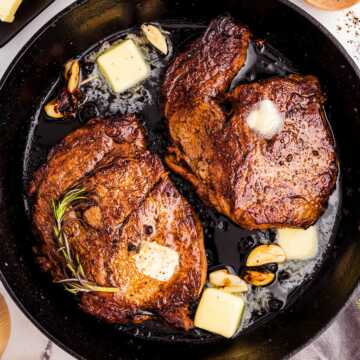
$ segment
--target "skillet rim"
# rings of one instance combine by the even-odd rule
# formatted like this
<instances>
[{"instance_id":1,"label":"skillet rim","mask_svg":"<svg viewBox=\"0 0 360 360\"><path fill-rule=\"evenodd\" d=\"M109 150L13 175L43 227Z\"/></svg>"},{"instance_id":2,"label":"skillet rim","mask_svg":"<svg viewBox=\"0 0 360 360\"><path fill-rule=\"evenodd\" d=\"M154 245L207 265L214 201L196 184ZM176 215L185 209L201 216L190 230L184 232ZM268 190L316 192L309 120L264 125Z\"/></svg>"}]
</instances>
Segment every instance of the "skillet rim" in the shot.
<instances>
[{"instance_id":1,"label":"skillet rim","mask_svg":"<svg viewBox=\"0 0 360 360\"><path fill-rule=\"evenodd\" d=\"M355 62L348 52L336 37L323 25L314 17L307 12L299 6L291 2L284 0L276 0L286 6L287 6L295 11L304 17L319 29L323 34L329 38L332 43L342 54L348 62L354 71L359 81L360 81L360 68ZM290 352L285 358L289 359L293 356L301 351L306 347L319 338L335 321L341 312L349 305L352 298L355 292L360 285L360 278L358 278L356 284L350 293L348 298L344 304L334 315L329 321L316 332L314 336L306 341L301 345L297 348ZM1 89L1 83L0 85L0 91ZM1 275L1 269L0 272Z\"/></svg>"},{"instance_id":2,"label":"skillet rim","mask_svg":"<svg viewBox=\"0 0 360 360\"><path fill-rule=\"evenodd\" d=\"M13 70L26 52L30 49L38 38L50 28L52 24L76 8L86 4L89 0L76 0L46 22L26 43L18 52L5 71L0 80L0 93ZM293 10L312 24L330 40L335 47L344 57L354 72L360 83L360 69L347 51L331 32L314 17L299 6L287 0L275 0ZM9 295L16 305L27 318L50 340L64 351L78 359L83 360L87 360L85 358L59 340L53 335L27 310L22 302L18 298L0 268L0 279ZM303 349L315 340L331 326L340 313L350 302L353 295L360 284L360 278L358 278L354 287L351 291L348 298L341 308L337 310L333 316L329 319L327 323L318 330L313 337L307 340L301 345L285 356L287 360Z\"/></svg>"}]
</instances>

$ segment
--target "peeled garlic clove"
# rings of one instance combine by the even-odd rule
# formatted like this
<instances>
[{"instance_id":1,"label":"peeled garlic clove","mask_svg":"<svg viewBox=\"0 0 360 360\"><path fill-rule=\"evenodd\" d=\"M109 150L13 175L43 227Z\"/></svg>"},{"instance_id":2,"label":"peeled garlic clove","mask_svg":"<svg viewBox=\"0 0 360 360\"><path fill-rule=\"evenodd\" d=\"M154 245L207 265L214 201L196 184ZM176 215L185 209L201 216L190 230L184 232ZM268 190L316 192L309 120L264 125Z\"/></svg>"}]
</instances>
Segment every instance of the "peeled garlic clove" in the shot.
<instances>
[{"instance_id":1,"label":"peeled garlic clove","mask_svg":"<svg viewBox=\"0 0 360 360\"><path fill-rule=\"evenodd\" d=\"M149 24L148 25L144 24L140 27L148 41L156 48L165 55L168 53L168 48L166 39L165 35L161 32L159 28L153 25Z\"/></svg>"},{"instance_id":2,"label":"peeled garlic clove","mask_svg":"<svg viewBox=\"0 0 360 360\"><path fill-rule=\"evenodd\" d=\"M263 272L252 270L248 270L245 274L244 279L249 283L255 286L265 286L270 284L274 281L275 277L275 274L270 272Z\"/></svg>"},{"instance_id":3,"label":"peeled garlic clove","mask_svg":"<svg viewBox=\"0 0 360 360\"><path fill-rule=\"evenodd\" d=\"M75 90L79 87L80 77L80 68L79 61L75 60L73 60L69 69L67 73L68 79L67 89L71 94L75 92Z\"/></svg>"},{"instance_id":4,"label":"peeled garlic clove","mask_svg":"<svg viewBox=\"0 0 360 360\"><path fill-rule=\"evenodd\" d=\"M286 257L285 253L281 247L277 245L271 244L269 245L260 245L254 248L247 257L246 266L251 267L255 266L259 266L272 263L282 263L286 261Z\"/></svg>"},{"instance_id":5,"label":"peeled garlic clove","mask_svg":"<svg viewBox=\"0 0 360 360\"><path fill-rule=\"evenodd\" d=\"M72 66L75 61L78 61L76 60L72 59L68 61L67 61L64 66L64 76L65 80L68 80L70 75L70 71Z\"/></svg>"},{"instance_id":6,"label":"peeled garlic clove","mask_svg":"<svg viewBox=\"0 0 360 360\"><path fill-rule=\"evenodd\" d=\"M242 285L232 286L228 286L221 288L221 290L230 293L240 293L247 292L248 290L248 286L245 281L242 281Z\"/></svg>"},{"instance_id":7,"label":"peeled garlic clove","mask_svg":"<svg viewBox=\"0 0 360 360\"><path fill-rule=\"evenodd\" d=\"M72 66L74 60L69 60L64 66L64 77L66 81L67 79L68 81L69 77L70 70Z\"/></svg>"},{"instance_id":8,"label":"peeled garlic clove","mask_svg":"<svg viewBox=\"0 0 360 360\"><path fill-rule=\"evenodd\" d=\"M270 284L274 281L275 277L275 274L270 272L263 272L252 270L250 270L245 273L244 279L249 283L255 286L265 286Z\"/></svg>"},{"instance_id":9,"label":"peeled garlic clove","mask_svg":"<svg viewBox=\"0 0 360 360\"><path fill-rule=\"evenodd\" d=\"M209 280L210 284L211 284L218 287L237 286L243 286L244 281L239 277L235 275L231 274L225 269L221 269L213 272L209 274Z\"/></svg>"},{"instance_id":10,"label":"peeled garlic clove","mask_svg":"<svg viewBox=\"0 0 360 360\"><path fill-rule=\"evenodd\" d=\"M210 273L209 276L209 281L211 285L218 286L223 286L224 280L224 275L225 277L228 273L229 272L225 269L221 269Z\"/></svg>"},{"instance_id":11,"label":"peeled garlic clove","mask_svg":"<svg viewBox=\"0 0 360 360\"><path fill-rule=\"evenodd\" d=\"M47 116L51 118L57 118L55 119L63 118L64 116L59 110L59 104L57 100L55 99L52 100L44 106L44 109Z\"/></svg>"}]
</instances>

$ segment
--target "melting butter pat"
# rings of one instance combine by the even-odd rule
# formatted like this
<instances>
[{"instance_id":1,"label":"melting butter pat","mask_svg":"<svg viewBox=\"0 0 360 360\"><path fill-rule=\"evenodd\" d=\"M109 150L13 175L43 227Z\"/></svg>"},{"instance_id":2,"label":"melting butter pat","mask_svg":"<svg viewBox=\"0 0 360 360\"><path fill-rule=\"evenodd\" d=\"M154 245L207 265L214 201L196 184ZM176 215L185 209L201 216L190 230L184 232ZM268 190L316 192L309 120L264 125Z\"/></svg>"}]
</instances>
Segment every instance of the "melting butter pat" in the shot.
<instances>
[{"instance_id":1,"label":"melting butter pat","mask_svg":"<svg viewBox=\"0 0 360 360\"><path fill-rule=\"evenodd\" d=\"M277 241L279 245L284 251L288 260L307 260L313 258L317 255L318 249L318 230L316 225L314 225L305 230L306 229L294 229L286 228L277 230Z\"/></svg>"},{"instance_id":2,"label":"melting butter pat","mask_svg":"<svg viewBox=\"0 0 360 360\"><path fill-rule=\"evenodd\" d=\"M194 323L196 327L221 335L228 338L232 337L236 332L238 330L245 305L244 301L241 297L213 288L206 288L203 293L196 312Z\"/></svg>"},{"instance_id":3,"label":"melting butter pat","mask_svg":"<svg viewBox=\"0 0 360 360\"><path fill-rule=\"evenodd\" d=\"M275 135L282 130L284 123L284 118L283 114L279 111L275 103L270 100L266 99L258 102L251 111L248 115L246 120L248 127L257 133L261 136L267 139L271 139Z\"/></svg>"},{"instance_id":4,"label":"melting butter pat","mask_svg":"<svg viewBox=\"0 0 360 360\"><path fill-rule=\"evenodd\" d=\"M0 20L4 22L13 22L15 17L15 14L17 11L22 2L22 0L0 0Z\"/></svg>"},{"instance_id":5,"label":"melting butter pat","mask_svg":"<svg viewBox=\"0 0 360 360\"><path fill-rule=\"evenodd\" d=\"M144 59L140 49L137 46L132 40L126 40L112 47L97 58L97 64L101 73L110 85L114 92L121 93L143 81L150 75L150 68Z\"/></svg>"},{"instance_id":6,"label":"melting butter pat","mask_svg":"<svg viewBox=\"0 0 360 360\"><path fill-rule=\"evenodd\" d=\"M178 253L174 250L166 246L162 246L155 242L143 241L140 246L140 250L134 257L135 263L137 270L145 275L157 280L166 281L171 278L179 264L179 257Z\"/></svg>"}]
</instances>

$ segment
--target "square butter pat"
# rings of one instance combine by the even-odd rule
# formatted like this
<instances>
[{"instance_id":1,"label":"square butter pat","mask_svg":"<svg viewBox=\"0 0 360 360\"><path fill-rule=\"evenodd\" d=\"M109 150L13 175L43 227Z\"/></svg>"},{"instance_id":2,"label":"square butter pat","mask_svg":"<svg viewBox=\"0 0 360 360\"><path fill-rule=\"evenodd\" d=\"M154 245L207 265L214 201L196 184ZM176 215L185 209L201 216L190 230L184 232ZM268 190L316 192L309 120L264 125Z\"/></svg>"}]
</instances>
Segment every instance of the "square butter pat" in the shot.
<instances>
[{"instance_id":1,"label":"square butter pat","mask_svg":"<svg viewBox=\"0 0 360 360\"><path fill-rule=\"evenodd\" d=\"M232 337L236 332L238 330L245 305L244 300L240 297L222 291L214 288L206 288L204 291L197 309L194 323L196 327L221 335L228 338Z\"/></svg>"},{"instance_id":2,"label":"square butter pat","mask_svg":"<svg viewBox=\"0 0 360 360\"><path fill-rule=\"evenodd\" d=\"M306 229L295 229L285 228L277 230L277 242L284 251L288 260L305 260L313 258L317 255L318 249L318 230L316 225L314 225L305 230Z\"/></svg>"},{"instance_id":3,"label":"square butter pat","mask_svg":"<svg viewBox=\"0 0 360 360\"><path fill-rule=\"evenodd\" d=\"M0 0L0 20L6 22L13 22L14 20L15 14L22 2L22 0Z\"/></svg>"},{"instance_id":4,"label":"square butter pat","mask_svg":"<svg viewBox=\"0 0 360 360\"><path fill-rule=\"evenodd\" d=\"M100 71L112 88L114 92L119 93L124 91L134 86L147 78L150 73L150 67L146 62L140 50L132 40L126 40L112 47L97 58L97 63Z\"/></svg>"}]
</instances>

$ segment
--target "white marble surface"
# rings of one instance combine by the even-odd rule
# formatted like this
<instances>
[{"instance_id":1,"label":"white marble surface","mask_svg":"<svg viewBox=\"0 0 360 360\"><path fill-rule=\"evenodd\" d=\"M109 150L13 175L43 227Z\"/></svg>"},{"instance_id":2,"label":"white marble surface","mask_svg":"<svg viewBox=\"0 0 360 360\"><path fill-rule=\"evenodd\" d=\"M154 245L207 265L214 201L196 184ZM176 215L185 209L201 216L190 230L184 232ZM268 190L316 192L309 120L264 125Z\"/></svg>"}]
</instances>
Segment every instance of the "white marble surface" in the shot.
<instances>
[{"instance_id":1,"label":"white marble surface","mask_svg":"<svg viewBox=\"0 0 360 360\"><path fill-rule=\"evenodd\" d=\"M0 291L4 296L10 309L12 326L10 340L7 348L1 360L45 360L50 358L45 355L46 347L52 360L69 360L73 358L53 344L28 320L16 306L10 298L0 282ZM353 58L359 67L360 65L360 43L357 39L357 35L354 29L347 30L344 24L346 21L346 14L349 10L334 12L328 12L315 9L307 5L301 0L292 0L293 3L303 8L323 24L334 36L338 38L345 48ZM73 2L73 0L57 0L26 27L9 43L4 47L0 49L0 78L12 60L17 53L34 33L52 17L65 7ZM296 356L297 359L310 360L323 359L317 353L305 349ZM330 332L336 331L338 325L336 321L327 331L323 336ZM360 3L351 9L360 17ZM360 359L360 354L358 354L350 360Z\"/></svg>"},{"instance_id":2,"label":"white marble surface","mask_svg":"<svg viewBox=\"0 0 360 360\"><path fill-rule=\"evenodd\" d=\"M45 355L46 347L50 348L48 353L51 353L51 360L70 360L74 358L53 344L51 344L47 338L30 322L10 298L0 281L0 292L4 297L10 311L11 323L11 330L9 342L1 360L49 360Z\"/></svg>"}]
</instances>

